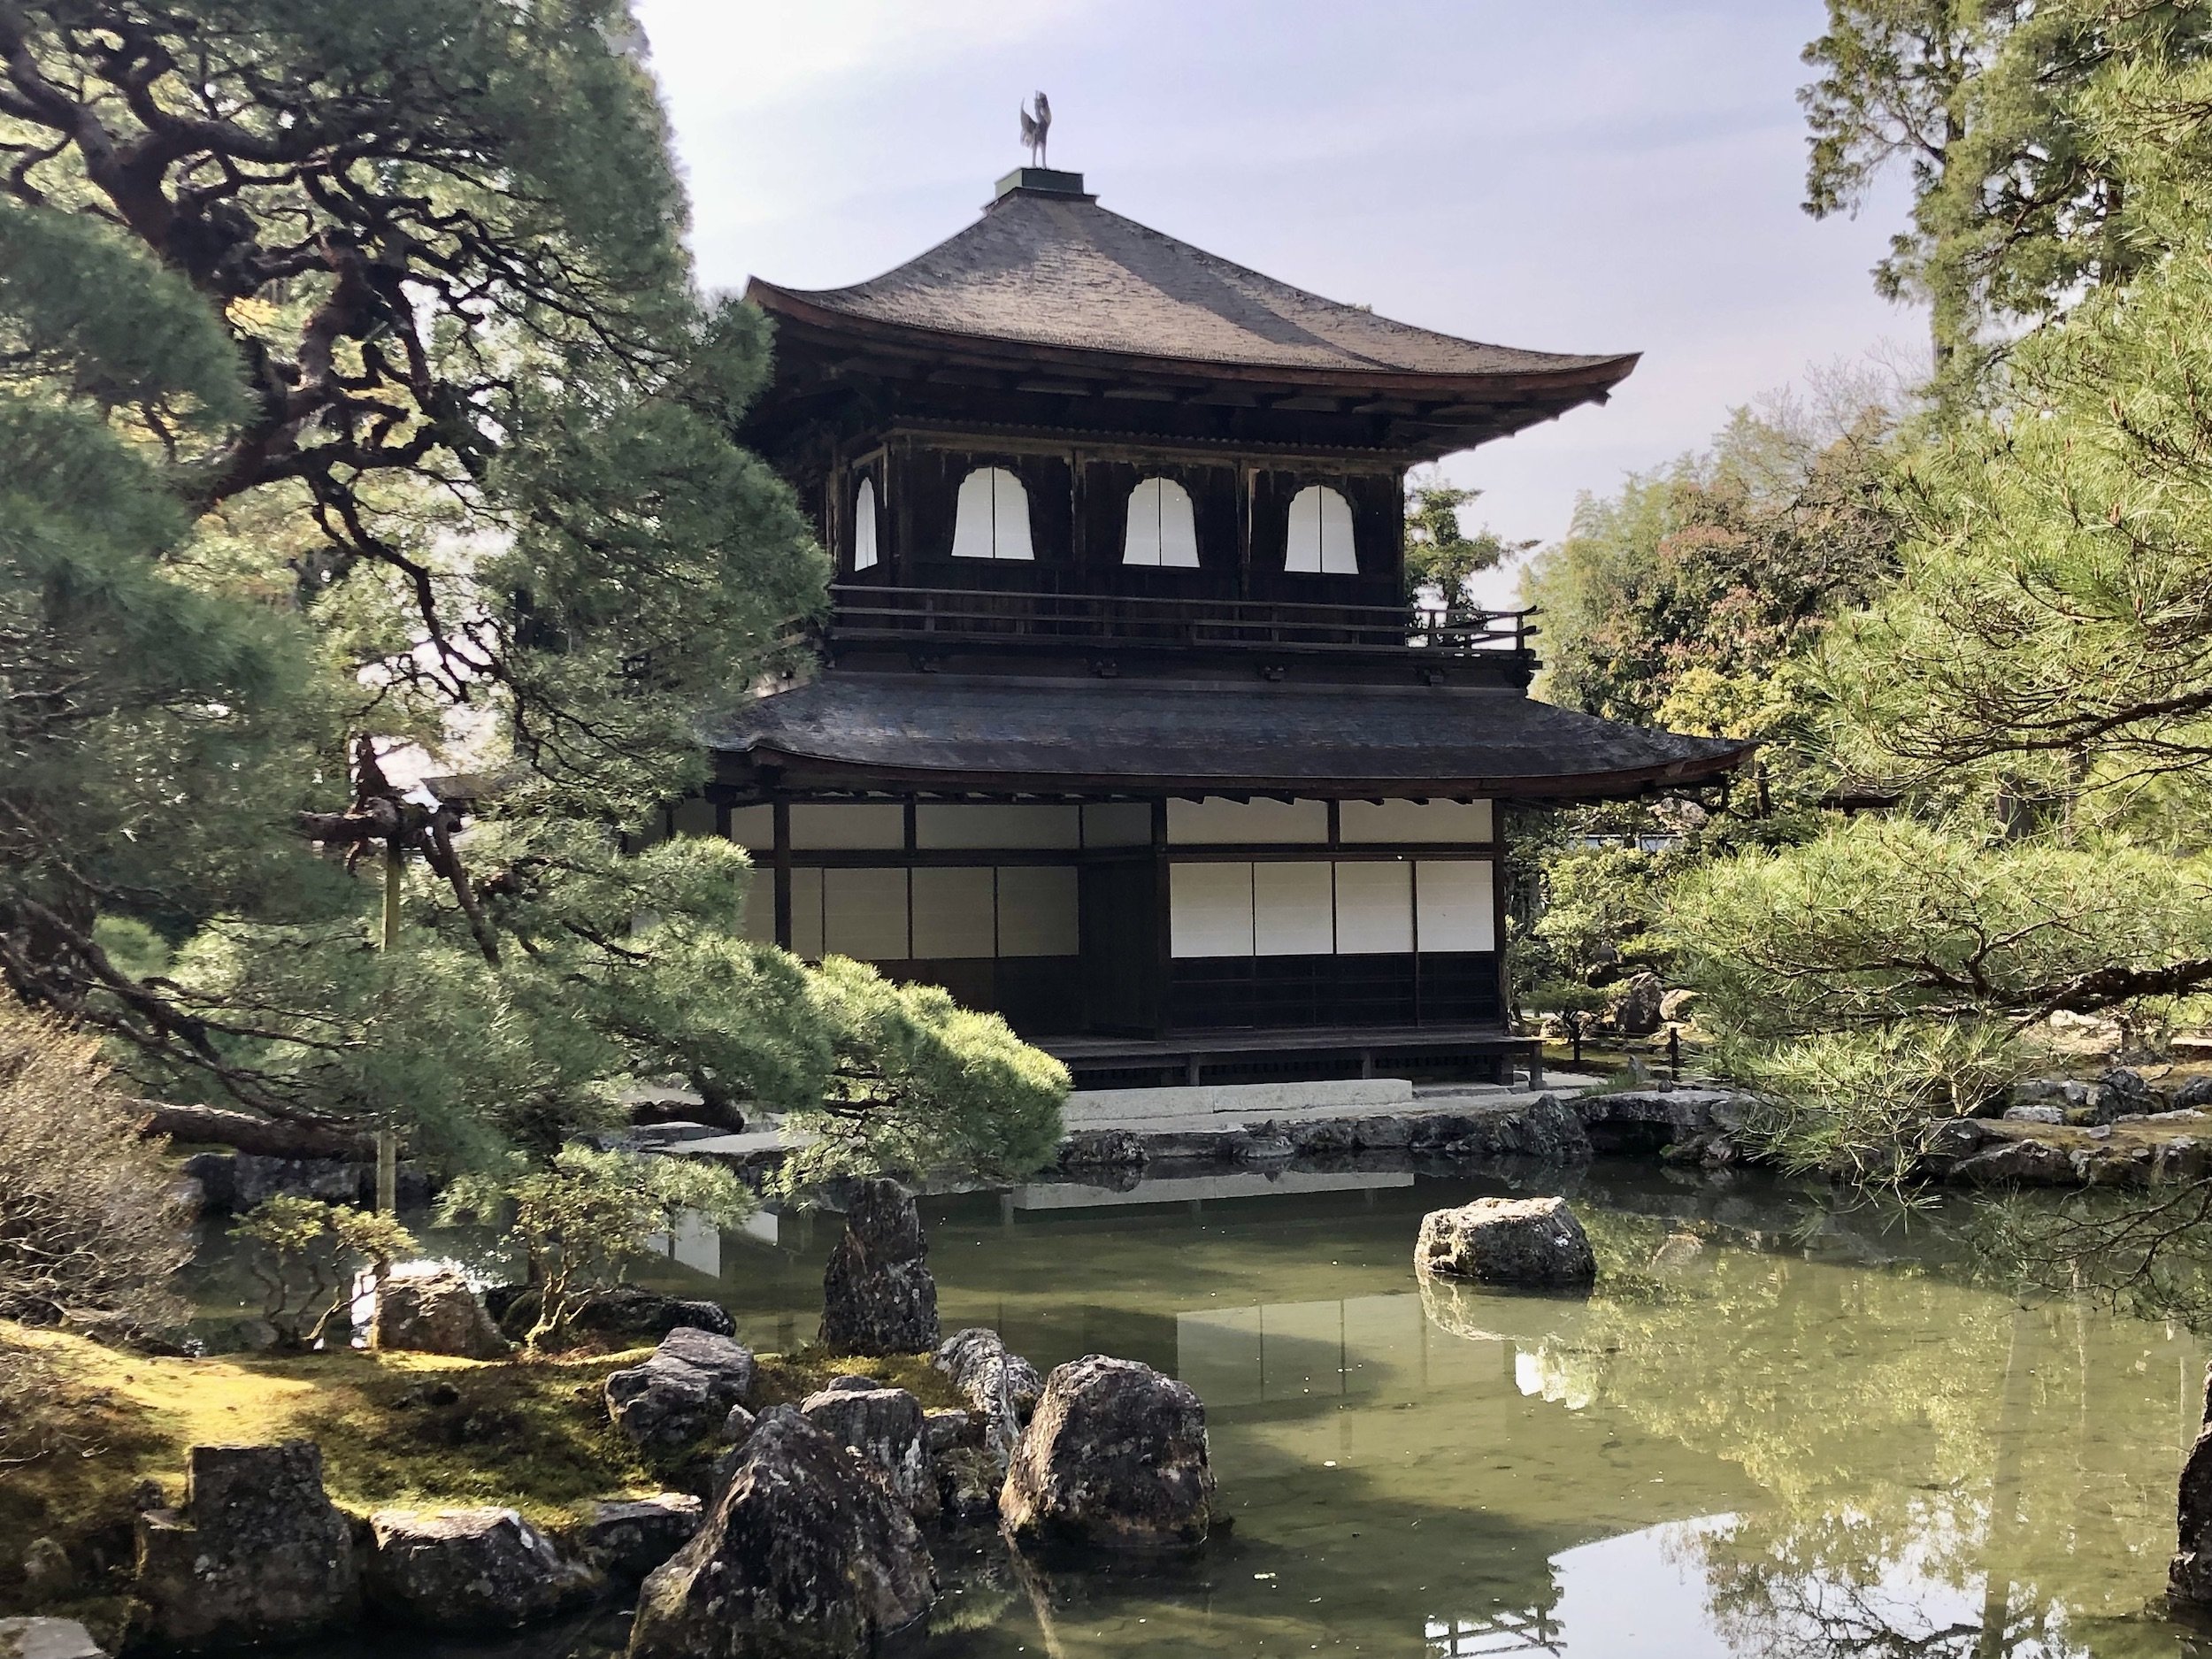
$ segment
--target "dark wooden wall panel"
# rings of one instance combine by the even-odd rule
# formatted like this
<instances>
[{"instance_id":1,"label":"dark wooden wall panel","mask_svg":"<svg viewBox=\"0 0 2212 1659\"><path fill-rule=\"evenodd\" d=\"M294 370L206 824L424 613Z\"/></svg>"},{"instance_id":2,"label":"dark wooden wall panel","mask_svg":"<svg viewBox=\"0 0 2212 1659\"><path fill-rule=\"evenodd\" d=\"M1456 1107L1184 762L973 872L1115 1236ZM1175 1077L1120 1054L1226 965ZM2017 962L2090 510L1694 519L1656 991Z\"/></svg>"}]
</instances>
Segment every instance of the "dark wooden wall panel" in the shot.
<instances>
[{"instance_id":1,"label":"dark wooden wall panel","mask_svg":"<svg viewBox=\"0 0 2212 1659\"><path fill-rule=\"evenodd\" d=\"M1083 999L1087 1029L1108 1033L1146 1034L1153 1030L1159 1017L1157 869L1149 859L1085 865L1079 879L1079 929L1082 949Z\"/></svg>"},{"instance_id":2,"label":"dark wooden wall panel","mask_svg":"<svg viewBox=\"0 0 2212 1659\"><path fill-rule=\"evenodd\" d=\"M1409 954L1182 958L1173 962L1168 1024L1176 1031L1497 1023L1499 1017L1495 952Z\"/></svg>"}]
</instances>

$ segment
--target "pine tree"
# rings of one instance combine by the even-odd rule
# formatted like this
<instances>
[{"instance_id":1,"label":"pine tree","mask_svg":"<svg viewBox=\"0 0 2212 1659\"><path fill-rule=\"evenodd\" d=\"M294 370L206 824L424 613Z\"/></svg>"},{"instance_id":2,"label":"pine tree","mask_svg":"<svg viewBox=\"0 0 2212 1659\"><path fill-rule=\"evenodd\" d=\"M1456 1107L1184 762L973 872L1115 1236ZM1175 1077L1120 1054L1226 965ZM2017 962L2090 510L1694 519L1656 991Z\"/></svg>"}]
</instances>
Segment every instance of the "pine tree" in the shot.
<instances>
[{"instance_id":1,"label":"pine tree","mask_svg":"<svg viewBox=\"0 0 2212 1659\"><path fill-rule=\"evenodd\" d=\"M767 368L768 335L757 312L698 294L681 240L686 211L636 26L621 1L54 0L0 5L0 974L18 995L108 1032L145 1086L186 1097L211 1087L279 1118L406 1122L421 1147L464 1161L607 1117L624 1079L675 1071L720 1096L872 1118L850 1156L1033 1159L1048 1149L1064 1074L1002 1027L848 965L821 975L734 935L748 868L729 844L688 841L625 856L620 837L703 776L699 720L782 658L795 624L821 605L827 567L787 488L731 434ZM396 751L459 744L483 778L473 820L392 775Z\"/></svg>"}]
</instances>

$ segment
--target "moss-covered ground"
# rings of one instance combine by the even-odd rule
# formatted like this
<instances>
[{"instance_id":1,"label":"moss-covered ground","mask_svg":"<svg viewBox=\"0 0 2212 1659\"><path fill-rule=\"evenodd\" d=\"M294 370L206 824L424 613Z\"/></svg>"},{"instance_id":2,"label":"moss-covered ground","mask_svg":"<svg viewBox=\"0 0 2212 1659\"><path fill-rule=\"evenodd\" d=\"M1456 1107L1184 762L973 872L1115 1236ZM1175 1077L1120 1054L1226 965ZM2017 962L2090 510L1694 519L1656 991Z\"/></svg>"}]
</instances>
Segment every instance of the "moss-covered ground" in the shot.
<instances>
[{"instance_id":1,"label":"moss-covered ground","mask_svg":"<svg viewBox=\"0 0 2212 1659\"><path fill-rule=\"evenodd\" d=\"M194 1444L310 1438L321 1447L326 1490L336 1503L357 1513L388 1507L511 1506L557 1535L579 1520L592 1500L665 1490L673 1470L649 1466L608 1421L602 1397L607 1372L641 1359L648 1350L489 1362L343 1349L312 1355L170 1357L121 1351L71 1334L0 1324L0 1363L37 1370L35 1423L15 1425L11 1457L0 1472L0 1612L63 1611L111 1627L128 1575L132 1518L153 1481L171 1503L181 1500L188 1451ZM841 1371L859 1371L913 1392L929 1407L960 1403L924 1356L849 1360L813 1349L761 1356L757 1403L795 1402ZM53 1538L71 1557L73 1583L34 1583L22 1570L25 1549L37 1538Z\"/></svg>"}]
</instances>

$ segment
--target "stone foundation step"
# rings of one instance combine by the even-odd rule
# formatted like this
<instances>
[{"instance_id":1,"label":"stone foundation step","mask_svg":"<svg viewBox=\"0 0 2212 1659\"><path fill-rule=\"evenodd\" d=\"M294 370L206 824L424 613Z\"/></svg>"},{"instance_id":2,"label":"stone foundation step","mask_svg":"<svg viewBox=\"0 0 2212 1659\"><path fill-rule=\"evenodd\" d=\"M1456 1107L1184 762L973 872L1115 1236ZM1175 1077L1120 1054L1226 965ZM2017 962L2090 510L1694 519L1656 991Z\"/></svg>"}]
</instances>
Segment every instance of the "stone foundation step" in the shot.
<instances>
[{"instance_id":1,"label":"stone foundation step","mask_svg":"<svg viewBox=\"0 0 2212 1659\"><path fill-rule=\"evenodd\" d=\"M1078 1090L1069 1094L1063 1118L1068 1127L1133 1126L1156 1120L1208 1120L1223 1115L1245 1119L1278 1118L1292 1112L1312 1111L1338 1115L1401 1110L1415 1099L1412 1082L1398 1078Z\"/></svg>"}]
</instances>

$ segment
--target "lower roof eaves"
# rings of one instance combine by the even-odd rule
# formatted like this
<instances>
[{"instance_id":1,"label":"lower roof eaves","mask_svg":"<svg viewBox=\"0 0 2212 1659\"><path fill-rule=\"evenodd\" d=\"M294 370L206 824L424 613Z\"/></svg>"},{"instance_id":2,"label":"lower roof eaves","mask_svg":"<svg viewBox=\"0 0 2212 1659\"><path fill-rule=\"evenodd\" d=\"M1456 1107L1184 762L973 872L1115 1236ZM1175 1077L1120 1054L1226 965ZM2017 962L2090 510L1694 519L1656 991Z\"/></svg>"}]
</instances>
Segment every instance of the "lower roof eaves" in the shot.
<instances>
[{"instance_id":1,"label":"lower roof eaves","mask_svg":"<svg viewBox=\"0 0 2212 1659\"><path fill-rule=\"evenodd\" d=\"M1294 794L1333 798L1417 795L1537 799L1609 799L1713 781L1742 766L1755 744L1651 730L1533 701L1517 688L974 676L833 671L818 680L750 701L714 724L706 734L725 780L795 789L883 789L1033 795Z\"/></svg>"}]
</instances>

